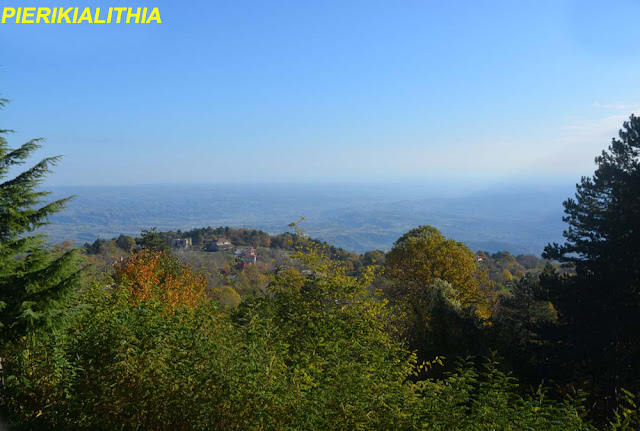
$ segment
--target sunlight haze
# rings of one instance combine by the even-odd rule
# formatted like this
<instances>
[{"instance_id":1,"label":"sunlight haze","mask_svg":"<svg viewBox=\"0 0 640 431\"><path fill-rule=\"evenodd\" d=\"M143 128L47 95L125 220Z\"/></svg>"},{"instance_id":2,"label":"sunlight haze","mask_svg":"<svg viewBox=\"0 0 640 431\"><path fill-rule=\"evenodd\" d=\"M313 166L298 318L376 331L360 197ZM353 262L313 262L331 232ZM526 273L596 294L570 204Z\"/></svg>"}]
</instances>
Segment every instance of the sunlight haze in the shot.
<instances>
[{"instance_id":1,"label":"sunlight haze","mask_svg":"<svg viewBox=\"0 0 640 431\"><path fill-rule=\"evenodd\" d=\"M2 115L17 133L11 138L14 143L41 136L47 138L46 154L65 154L64 168L49 180L52 185L264 182L405 181L466 178L488 184L524 176L542 181L559 176L577 179L593 170L593 157L610 142L622 123L640 104L640 89L632 84L640 71L637 43L631 43L640 32L633 19L640 11L637 1L598 2L544 1L515 6L510 2L446 2L405 1L299 2L155 2L162 14L162 25L1 25L3 60L0 69L3 96L14 101ZM64 0L59 6L76 5Z\"/></svg>"}]
</instances>

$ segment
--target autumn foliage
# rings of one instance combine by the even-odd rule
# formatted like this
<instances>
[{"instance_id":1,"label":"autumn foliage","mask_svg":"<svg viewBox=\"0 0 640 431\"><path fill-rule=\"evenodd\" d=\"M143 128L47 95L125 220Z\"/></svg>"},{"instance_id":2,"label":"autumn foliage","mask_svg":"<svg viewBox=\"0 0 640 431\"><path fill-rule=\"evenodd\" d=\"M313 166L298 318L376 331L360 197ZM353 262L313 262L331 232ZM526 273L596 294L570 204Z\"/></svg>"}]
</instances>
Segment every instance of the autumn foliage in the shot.
<instances>
[{"instance_id":1,"label":"autumn foliage","mask_svg":"<svg viewBox=\"0 0 640 431\"><path fill-rule=\"evenodd\" d=\"M421 226L408 232L397 240L393 248L387 255L386 270L387 278L393 282L392 294L406 297L414 291L429 291L432 284L438 280L450 283L463 306L472 308L477 316L484 319L489 318L491 305L495 300L495 289L488 277L487 273L478 266L474 253L463 243L450 239L445 238L440 231L431 226Z\"/></svg>"},{"instance_id":2,"label":"autumn foliage","mask_svg":"<svg viewBox=\"0 0 640 431\"><path fill-rule=\"evenodd\" d=\"M205 297L205 289L207 282L204 276L194 273L190 267L177 261L172 255L158 251L140 250L118 265L113 276L115 283L130 290L132 302L136 304L154 299L163 302L171 308L194 307L203 301Z\"/></svg>"}]
</instances>

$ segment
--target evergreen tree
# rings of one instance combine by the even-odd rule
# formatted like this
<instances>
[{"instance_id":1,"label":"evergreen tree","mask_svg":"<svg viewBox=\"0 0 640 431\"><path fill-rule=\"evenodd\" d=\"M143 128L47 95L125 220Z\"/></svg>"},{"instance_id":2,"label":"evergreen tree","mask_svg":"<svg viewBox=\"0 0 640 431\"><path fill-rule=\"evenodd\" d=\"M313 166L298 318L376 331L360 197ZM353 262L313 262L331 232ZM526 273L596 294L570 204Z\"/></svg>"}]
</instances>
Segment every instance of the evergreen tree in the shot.
<instances>
[{"instance_id":1,"label":"evergreen tree","mask_svg":"<svg viewBox=\"0 0 640 431\"><path fill-rule=\"evenodd\" d=\"M52 324L62 313L61 303L66 299L71 288L79 276L74 251L57 252L46 245L42 234L31 234L38 228L49 223L49 216L61 210L71 198L67 198L45 203L45 199L49 192L38 190L39 186L52 167L59 161L59 157L46 158L13 178L8 178L11 169L24 163L40 145L41 139L34 139L15 149L10 149L5 137L12 130L0 130L0 340L5 342L24 334L29 330ZM3 98L0 102L0 109L4 107L7 101Z\"/></svg>"},{"instance_id":2,"label":"evergreen tree","mask_svg":"<svg viewBox=\"0 0 640 431\"><path fill-rule=\"evenodd\" d=\"M143 229L141 232L141 237L137 240L138 244L142 246L145 249L153 251L170 252L170 249L167 240L157 231L155 227L153 227L149 230Z\"/></svg>"},{"instance_id":3,"label":"evergreen tree","mask_svg":"<svg viewBox=\"0 0 640 431\"><path fill-rule=\"evenodd\" d=\"M566 244L551 244L546 247L544 257L575 265L577 275L566 279L551 292L565 324L565 342L572 346L572 368L578 372L581 380L588 378L597 384L594 389L606 391L616 404L619 400L622 387L639 389L640 385L640 247L640 118L633 115L624 123L618 139L614 138L608 149L595 159L597 167L593 177L583 177L577 187L575 197L564 202L565 214L564 221L570 226L564 233Z\"/></svg>"}]
</instances>

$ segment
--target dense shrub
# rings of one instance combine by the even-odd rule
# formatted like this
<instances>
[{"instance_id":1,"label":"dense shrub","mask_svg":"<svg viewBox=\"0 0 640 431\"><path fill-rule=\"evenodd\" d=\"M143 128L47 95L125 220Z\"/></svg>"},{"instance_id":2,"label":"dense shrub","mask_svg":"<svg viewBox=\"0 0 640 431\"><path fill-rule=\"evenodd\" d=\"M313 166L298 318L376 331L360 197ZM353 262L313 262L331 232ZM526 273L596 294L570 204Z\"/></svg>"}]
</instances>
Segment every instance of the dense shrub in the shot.
<instances>
[{"instance_id":1,"label":"dense shrub","mask_svg":"<svg viewBox=\"0 0 640 431\"><path fill-rule=\"evenodd\" d=\"M423 366L416 363L415 356L389 337L385 302L368 291L370 273L358 278L347 276L341 264L326 259L313 250L297 257L309 269L303 274L294 270L283 270L270 282L268 295L246 299L235 313L219 307L216 300L179 301L155 285L201 292L199 280L170 258L156 253L135 256L121 266L112 278L89 286L75 306L67 326L55 332L28 337L13 345L8 361L11 365L4 402L15 422L27 429L283 430L554 429L587 429L576 405L550 402L541 390L527 397L518 396L516 380L502 373L492 359L478 370L471 361L464 361L443 381L417 378L441 360Z\"/></svg>"}]
</instances>

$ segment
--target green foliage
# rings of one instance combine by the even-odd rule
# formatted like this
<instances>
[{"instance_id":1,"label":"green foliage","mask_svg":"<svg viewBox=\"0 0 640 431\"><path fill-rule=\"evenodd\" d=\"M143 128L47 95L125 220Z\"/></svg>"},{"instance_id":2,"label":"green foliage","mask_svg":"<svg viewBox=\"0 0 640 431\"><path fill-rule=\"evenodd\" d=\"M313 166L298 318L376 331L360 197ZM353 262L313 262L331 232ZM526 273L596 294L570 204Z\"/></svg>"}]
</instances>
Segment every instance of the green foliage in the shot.
<instances>
[{"instance_id":1,"label":"green foliage","mask_svg":"<svg viewBox=\"0 0 640 431\"><path fill-rule=\"evenodd\" d=\"M623 388L621 390L621 402L614 412L614 418L610 425L612 430L635 430L640 429L640 409L637 404L636 397L633 393Z\"/></svg>"},{"instance_id":2,"label":"green foliage","mask_svg":"<svg viewBox=\"0 0 640 431\"><path fill-rule=\"evenodd\" d=\"M436 229L430 226L423 226L410 231L399 239L387 256L383 283L383 291L393 307L392 317L400 340L406 340L410 348L417 350L420 360L427 360L437 355L453 356L486 353L486 349L479 342L479 333L490 313L495 288L485 272L477 264L474 253L463 244L445 237Z\"/></svg>"},{"instance_id":3,"label":"green foliage","mask_svg":"<svg viewBox=\"0 0 640 431\"><path fill-rule=\"evenodd\" d=\"M385 253L380 250L375 250L371 251L367 251L363 256L363 265L368 266L373 265L384 266L386 259Z\"/></svg>"},{"instance_id":4,"label":"green foliage","mask_svg":"<svg viewBox=\"0 0 640 431\"><path fill-rule=\"evenodd\" d=\"M542 387L530 395L522 396L518 394L518 385L517 380L499 370L497 362L493 359L486 359L479 370L470 360L461 360L453 373L442 381L426 381L423 386L428 389L432 398L424 401L426 407L423 421L429 424L422 429L449 430L588 430L594 429L582 420L579 400L568 399L562 404L548 398Z\"/></svg>"},{"instance_id":5,"label":"green foliage","mask_svg":"<svg viewBox=\"0 0 640 431\"><path fill-rule=\"evenodd\" d=\"M551 402L541 390L534 396L521 397L515 379L499 371L495 360L487 361L481 370L465 360L445 380L419 379L419 375L442 363L440 359L418 366L414 355L390 337L388 330L388 310L385 302L367 291L375 268L369 268L362 277L350 277L341 263L329 259L319 244L303 244L294 257L306 270L282 269L268 286L268 294L243 301L237 312L219 308L215 299L186 306L163 301L161 292L142 301L126 283L113 283L111 279L96 280L72 308L72 317L63 328L43 335L12 351L17 372L7 381L6 404L13 420L27 429L67 429L250 430L338 430L557 429L587 429L576 406ZM443 281L431 289L433 309L459 309L456 292ZM141 260L131 259L128 268L129 274L141 274L149 281L148 264ZM196 280L176 273L172 283L185 287Z\"/></svg>"},{"instance_id":6,"label":"green foliage","mask_svg":"<svg viewBox=\"0 0 640 431\"><path fill-rule=\"evenodd\" d=\"M40 146L41 139L32 140L14 149L9 148L6 137L10 130L0 130L0 341L6 342L23 336L29 331L44 327L51 327L63 313L63 306L79 276L74 252L57 253L45 244L41 234L31 234L38 228L48 223L49 216L61 210L71 198L46 202L48 192L37 189L52 167L59 161L59 157L47 157L13 178L7 178L11 169L26 162ZM0 107L5 105L4 99Z\"/></svg>"},{"instance_id":7,"label":"green foliage","mask_svg":"<svg viewBox=\"0 0 640 431\"><path fill-rule=\"evenodd\" d=\"M342 261L346 266L348 272L353 274L359 270L366 259L371 264L370 258L353 253L319 240L300 237L298 233L287 232L272 236L263 231L254 229L222 227L215 228L209 227L205 228L199 228L187 231L173 231L163 232L155 231L156 234L168 244L172 239L181 238L191 238L194 245L201 245L205 239L210 239L220 237L228 238L234 246L245 247L245 246L262 247L292 251L296 250L302 243L313 243L322 247L323 252L332 259ZM381 260L377 260L378 266L384 259L384 254L379 251L373 251L377 259L382 255ZM142 245L142 238L137 241Z\"/></svg>"},{"instance_id":8,"label":"green foliage","mask_svg":"<svg viewBox=\"0 0 640 431\"><path fill-rule=\"evenodd\" d=\"M541 272L546 264L552 264L559 270L565 272L571 272L570 268L562 269L557 263L553 263L547 259L539 258L531 254L514 256L507 251L502 251L491 254L479 250L476 254L479 260L479 266L487 270L491 280L504 285L513 281L507 274L507 272L516 278L520 279L526 274L532 273L537 274Z\"/></svg>"},{"instance_id":9,"label":"green foliage","mask_svg":"<svg viewBox=\"0 0 640 431\"><path fill-rule=\"evenodd\" d=\"M501 302L501 306L495 318L509 328L512 337L516 339L519 344L525 345L537 341L539 332L544 325L552 324L557 322L557 312L552 303L543 299L544 294L541 290L539 277L528 273L526 276L514 284L508 297L504 298Z\"/></svg>"},{"instance_id":10,"label":"green foliage","mask_svg":"<svg viewBox=\"0 0 640 431\"><path fill-rule=\"evenodd\" d=\"M179 231L157 232L168 244L172 239L181 238L191 238L193 245L201 245L205 239L211 239L221 237L229 239L234 245L241 246L266 247L270 247L271 238L269 234L261 230L240 228L238 229L227 227L222 227L214 228L209 226L205 228L198 228L187 231Z\"/></svg>"},{"instance_id":11,"label":"green foliage","mask_svg":"<svg viewBox=\"0 0 640 431\"><path fill-rule=\"evenodd\" d=\"M640 118L632 115L619 132L619 139L613 139L610 147L595 159L597 167L592 177L583 177L576 187L575 197L564 201L565 214L564 221L569 225L564 234L566 244L550 244L545 249L545 257L576 266L576 277L567 277L547 287L562 319L562 332L558 334L558 341L568 346L564 355L573 380L589 380L591 392L596 393L598 398L611 399L610 409L620 402L621 387L626 387L635 391L640 390L640 354L640 269ZM601 408L609 408L602 402Z\"/></svg>"},{"instance_id":12,"label":"green foliage","mask_svg":"<svg viewBox=\"0 0 640 431\"><path fill-rule=\"evenodd\" d=\"M149 230L141 230L141 238L137 241L139 245L146 249L153 251L157 251L166 252L170 250L169 245L168 239L164 238L162 234L154 227Z\"/></svg>"},{"instance_id":13,"label":"green foliage","mask_svg":"<svg viewBox=\"0 0 640 431\"><path fill-rule=\"evenodd\" d=\"M577 185L575 198L569 198L564 203L566 216L563 220L569 224L569 228L563 233L567 241L564 245L552 244L545 249L545 254L551 258L578 264L579 273L587 269L602 270L602 265L611 265L627 251L626 260L617 263L618 269L624 270L624 276L637 281L639 275L629 267L623 268L622 263L630 263L635 261L639 245L637 239L640 216L640 184L638 180L640 173L640 119L632 114L619 133L619 139L614 138L608 149L595 159L597 167L593 177L583 177L581 183Z\"/></svg>"},{"instance_id":14,"label":"green foliage","mask_svg":"<svg viewBox=\"0 0 640 431\"><path fill-rule=\"evenodd\" d=\"M484 334L487 341L504 356L504 361L521 379L526 384L536 385L543 379L550 379L562 370L555 368L557 356L557 346L549 340L549 332L555 331L558 320L558 314L554 306L548 299L548 295L541 286L540 276L533 272L529 272L520 279L512 282L509 290L501 294L491 320L492 324Z\"/></svg>"},{"instance_id":15,"label":"green foliage","mask_svg":"<svg viewBox=\"0 0 640 431\"><path fill-rule=\"evenodd\" d=\"M241 304L242 298L234 288L230 286L224 286L212 290L211 295L220 306L235 309Z\"/></svg>"},{"instance_id":16,"label":"green foliage","mask_svg":"<svg viewBox=\"0 0 640 431\"><path fill-rule=\"evenodd\" d=\"M485 276L477 266L474 253L462 243L454 240L445 238L438 230L430 226L422 226L408 232L397 240L392 250L388 253L386 261L386 277L393 282L393 287L390 292L390 296L400 296L411 290L422 289L437 279L449 282L458 293L461 302L466 306L473 307L479 316L487 317L490 293Z\"/></svg>"},{"instance_id":17,"label":"green foliage","mask_svg":"<svg viewBox=\"0 0 640 431\"><path fill-rule=\"evenodd\" d=\"M116 246L119 248L123 251L127 253L129 253L133 251L136 245L135 239L133 237L120 234L118 237L115 241Z\"/></svg>"}]
</instances>

